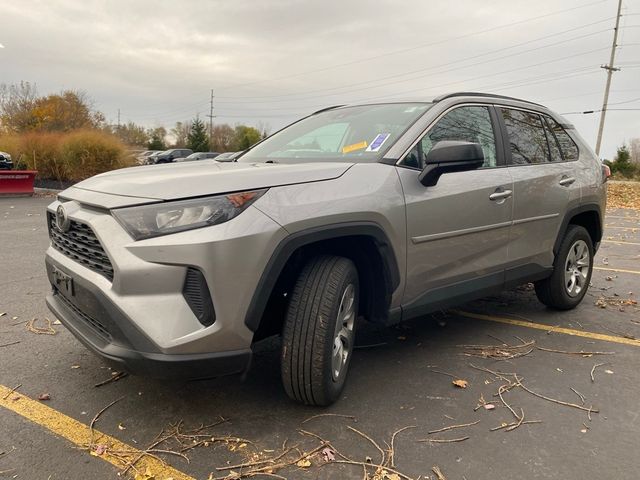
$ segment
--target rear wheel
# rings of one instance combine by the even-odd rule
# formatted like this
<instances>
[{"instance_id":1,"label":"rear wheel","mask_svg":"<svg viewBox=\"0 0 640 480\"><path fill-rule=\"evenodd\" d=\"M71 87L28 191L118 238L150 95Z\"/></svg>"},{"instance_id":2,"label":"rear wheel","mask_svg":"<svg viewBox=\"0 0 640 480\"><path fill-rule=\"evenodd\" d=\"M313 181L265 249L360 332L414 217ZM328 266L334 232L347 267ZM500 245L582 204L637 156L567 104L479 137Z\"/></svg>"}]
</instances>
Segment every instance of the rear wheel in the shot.
<instances>
[{"instance_id":1,"label":"rear wheel","mask_svg":"<svg viewBox=\"0 0 640 480\"><path fill-rule=\"evenodd\" d=\"M552 275L548 278L535 283L535 288L538 299L544 304L552 308L563 310L572 309L580 303L587 292L592 274L593 262L593 246L591 238L586 229L576 225L570 225L560 246L554 262L554 269Z\"/></svg>"},{"instance_id":2,"label":"rear wheel","mask_svg":"<svg viewBox=\"0 0 640 480\"><path fill-rule=\"evenodd\" d=\"M287 310L283 332L283 341L281 359L281 371L284 388L291 398L305 404L322 406L331 404L338 399L344 386L353 350L359 293L359 285L357 271L352 261L340 256L323 255L313 259L306 264L296 282Z\"/></svg>"}]
</instances>

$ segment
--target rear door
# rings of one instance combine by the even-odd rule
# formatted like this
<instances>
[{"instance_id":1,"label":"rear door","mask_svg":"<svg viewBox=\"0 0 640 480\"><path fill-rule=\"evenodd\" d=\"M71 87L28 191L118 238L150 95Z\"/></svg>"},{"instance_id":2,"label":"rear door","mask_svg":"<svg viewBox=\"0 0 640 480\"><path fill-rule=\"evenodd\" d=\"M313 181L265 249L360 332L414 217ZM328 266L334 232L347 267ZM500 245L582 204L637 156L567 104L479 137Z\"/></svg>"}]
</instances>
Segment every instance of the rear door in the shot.
<instances>
[{"instance_id":1,"label":"rear door","mask_svg":"<svg viewBox=\"0 0 640 480\"><path fill-rule=\"evenodd\" d=\"M437 121L399 163L398 172L405 195L407 222L407 279L403 304L408 310L415 309L419 312L421 306L481 289L499 287L503 284L512 211L511 192L513 188L509 170L505 168L501 142L497 141L496 130L497 118L492 107L484 105L456 106ZM484 166L478 170L443 174L435 186L424 187L418 180L426 155L437 142L444 140L459 140L477 142L482 146L485 158Z\"/></svg>"},{"instance_id":2,"label":"rear door","mask_svg":"<svg viewBox=\"0 0 640 480\"><path fill-rule=\"evenodd\" d=\"M505 149L510 172L513 179L513 204L514 212L509 245L509 267L507 271L507 281L517 281L518 279L541 273L553 264L553 248L564 214L571 200L580 200L580 190L574 170L575 163L564 161L558 142L550 128L546 116L537 112L509 107L499 107L498 110L505 134Z\"/></svg>"}]
</instances>

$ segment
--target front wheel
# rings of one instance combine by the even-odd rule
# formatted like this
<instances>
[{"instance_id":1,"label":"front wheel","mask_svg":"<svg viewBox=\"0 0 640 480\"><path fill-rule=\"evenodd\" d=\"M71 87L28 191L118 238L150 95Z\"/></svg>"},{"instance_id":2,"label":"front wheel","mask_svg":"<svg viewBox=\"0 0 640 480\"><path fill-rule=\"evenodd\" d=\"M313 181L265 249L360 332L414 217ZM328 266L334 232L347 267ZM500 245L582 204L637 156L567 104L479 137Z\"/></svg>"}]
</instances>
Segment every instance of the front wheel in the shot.
<instances>
[{"instance_id":1,"label":"front wheel","mask_svg":"<svg viewBox=\"0 0 640 480\"><path fill-rule=\"evenodd\" d=\"M297 280L287 310L283 332L283 341L281 357L281 371L284 388L291 398L308 405L326 406L336 401L343 390L353 350L359 295L359 282L356 268L351 260L340 256L324 255L311 260L305 265Z\"/></svg>"},{"instance_id":2,"label":"front wheel","mask_svg":"<svg viewBox=\"0 0 640 480\"><path fill-rule=\"evenodd\" d=\"M544 304L554 309L567 310L576 307L582 300L588 289L592 273L594 252L592 240L586 229L577 225L570 225L561 244L555 259L553 273L549 278L535 283L535 288L538 299Z\"/></svg>"}]
</instances>

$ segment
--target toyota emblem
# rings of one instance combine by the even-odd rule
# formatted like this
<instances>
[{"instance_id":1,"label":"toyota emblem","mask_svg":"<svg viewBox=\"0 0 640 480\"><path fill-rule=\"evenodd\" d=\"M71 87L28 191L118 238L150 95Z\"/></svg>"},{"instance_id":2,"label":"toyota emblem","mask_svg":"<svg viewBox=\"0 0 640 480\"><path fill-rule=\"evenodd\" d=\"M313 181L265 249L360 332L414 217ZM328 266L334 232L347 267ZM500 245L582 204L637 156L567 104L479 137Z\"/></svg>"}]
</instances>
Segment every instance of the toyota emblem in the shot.
<instances>
[{"instance_id":1,"label":"toyota emblem","mask_svg":"<svg viewBox=\"0 0 640 480\"><path fill-rule=\"evenodd\" d=\"M56 225L59 230L63 232L69 231L71 222L68 216L69 215L62 204L57 207L56 214Z\"/></svg>"}]
</instances>

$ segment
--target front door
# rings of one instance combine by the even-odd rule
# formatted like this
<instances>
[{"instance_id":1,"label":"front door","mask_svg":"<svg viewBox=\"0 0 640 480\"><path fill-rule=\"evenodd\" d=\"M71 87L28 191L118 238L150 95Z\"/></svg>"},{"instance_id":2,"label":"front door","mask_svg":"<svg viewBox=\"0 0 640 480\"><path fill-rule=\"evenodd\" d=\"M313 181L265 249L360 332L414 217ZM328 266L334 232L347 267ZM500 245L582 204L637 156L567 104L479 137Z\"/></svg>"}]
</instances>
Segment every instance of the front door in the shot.
<instances>
[{"instance_id":1,"label":"front door","mask_svg":"<svg viewBox=\"0 0 640 480\"><path fill-rule=\"evenodd\" d=\"M504 161L501 148L497 145L495 131L496 118L491 106L457 106L435 123L397 167L405 196L407 221L407 279L403 304L406 308L419 310L426 303L436 303L441 299L462 296L480 289L501 287L504 281L504 271L507 260L507 248L512 217L512 181L508 168L500 168ZM485 159L484 167L473 171L449 173L442 175L435 186L424 187L418 180L426 155L436 142L444 140L459 140L475 142L482 146Z\"/></svg>"}]
</instances>

